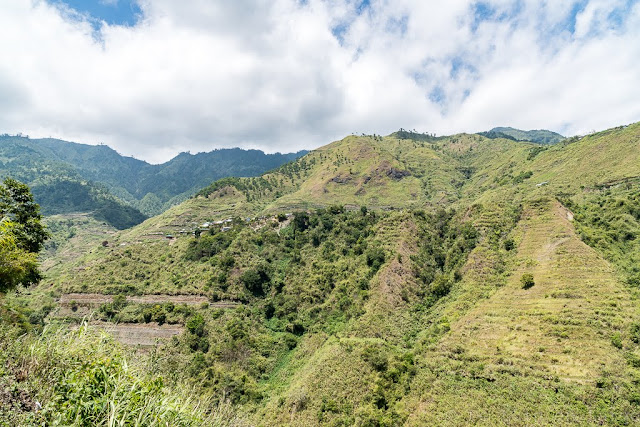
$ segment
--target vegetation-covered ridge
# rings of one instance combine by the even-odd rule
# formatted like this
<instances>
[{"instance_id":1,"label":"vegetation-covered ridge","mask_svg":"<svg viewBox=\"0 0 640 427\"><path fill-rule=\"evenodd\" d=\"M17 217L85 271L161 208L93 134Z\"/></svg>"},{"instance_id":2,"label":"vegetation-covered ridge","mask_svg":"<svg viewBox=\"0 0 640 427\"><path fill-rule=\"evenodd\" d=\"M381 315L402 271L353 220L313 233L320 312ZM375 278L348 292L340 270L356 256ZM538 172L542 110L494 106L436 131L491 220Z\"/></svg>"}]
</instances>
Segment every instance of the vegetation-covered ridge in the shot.
<instances>
[{"instance_id":1,"label":"vegetation-covered ridge","mask_svg":"<svg viewBox=\"0 0 640 427\"><path fill-rule=\"evenodd\" d=\"M51 139L31 139L27 137L2 135L0 139L0 177L9 176L29 184L46 215L82 212L94 212L95 217L121 229L140 223L148 216L157 214L188 197L213 180L227 176L256 176L307 153L304 151L288 154L267 154L257 150L225 149L196 154L182 153L170 161L160 165L152 165L140 160L123 156L105 145L92 146Z\"/></svg>"},{"instance_id":2,"label":"vegetation-covered ridge","mask_svg":"<svg viewBox=\"0 0 640 427\"><path fill-rule=\"evenodd\" d=\"M373 136L350 136L313 151L301 158L255 178L230 178L214 182L197 193L196 197L146 222L138 231L174 233L183 229L193 229L200 224L236 216L254 218L262 215L341 204L348 209L358 209L362 204L374 209L433 208L438 206L465 205L474 200L499 200L504 197L526 198L536 195L573 194L587 188L593 188L635 175L637 156L633 150L637 145L638 123L583 137L570 139L552 146L463 134L426 140Z\"/></svg>"},{"instance_id":3,"label":"vegetation-covered ridge","mask_svg":"<svg viewBox=\"0 0 640 427\"><path fill-rule=\"evenodd\" d=\"M214 182L191 199L131 229L97 238L79 258L47 259L46 282L8 294L6 300L21 311L35 329L57 321L74 325L80 317L94 311L90 329L178 331L155 347L138 342L149 351L153 369L170 389L192 387L216 405L229 403L253 425L347 425L370 426L423 425L633 425L640 422L640 318L635 257L639 252L638 189L640 173L640 124L632 124L549 146L478 135L430 136L348 136L256 178L230 178ZM72 226L60 223L53 233L55 241Z\"/></svg>"},{"instance_id":4,"label":"vegetation-covered ridge","mask_svg":"<svg viewBox=\"0 0 640 427\"><path fill-rule=\"evenodd\" d=\"M494 139L497 138L502 138L511 139L517 141L527 141L546 145L559 143L566 138L558 133L547 130L536 130L524 131L510 127L496 127L487 132L482 132L478 134Z\"/></svg>"}]
</instances>

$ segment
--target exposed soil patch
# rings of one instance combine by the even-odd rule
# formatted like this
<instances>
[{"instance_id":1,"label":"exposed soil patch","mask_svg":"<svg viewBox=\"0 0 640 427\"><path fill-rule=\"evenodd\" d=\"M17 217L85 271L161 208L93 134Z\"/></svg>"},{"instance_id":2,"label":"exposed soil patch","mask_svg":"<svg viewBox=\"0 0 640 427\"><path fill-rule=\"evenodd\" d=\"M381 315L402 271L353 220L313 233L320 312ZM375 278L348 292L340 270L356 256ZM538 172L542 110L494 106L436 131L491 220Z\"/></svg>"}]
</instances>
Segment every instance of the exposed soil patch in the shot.
<instances>
[{"instance_id":1,"label":"exposed soil patch","mask_svg":"<svg viewBox=\"0 0 640 427\"><path fill-rule=\"evenodd\" d=\"M398 180L399 180L407 176L410 176L411 174L409 171L405 170L400 170L393 167L391 167L387 172L387 176L388 176L393 179Z\"/></svg>"},{"instance_id":2,"label":"exposed soil patch","mask_svg":"<svg viewBox=\"0 0 640 427\"><path fill-rule=\"evenodd\" d=\"M350 175L338 175L330 180L330 182L333 182L339 184L345 184L349 183L352 179L352 176Z\"/></svg>"},{"instance_id":3,"label":"exposed soil patch","mask_svg":"<svg viewBox=\"0 0 640 427\"><path fill-rule=\"evenodd\" d=\"M115 339L123 344L127 345L147 347L154 346L160 341L169 339L183 332L184 327L177 325L170 325L166 324L160 325L156 323L140 324L116 324L105 322L91 322L89 326L101 329L113 335Z\"/></svg>"},{"instance_id":4,"label":"exposed soil patch","mask_svg":"<svg viewBox=\"0 0 640 427\"><path fill-rule=\"evenodd\" d=\"M29 412L35 410L35 402L27 392L19 389L12 391L0 389L0 412Z\"/></svg>"}]
</instances>

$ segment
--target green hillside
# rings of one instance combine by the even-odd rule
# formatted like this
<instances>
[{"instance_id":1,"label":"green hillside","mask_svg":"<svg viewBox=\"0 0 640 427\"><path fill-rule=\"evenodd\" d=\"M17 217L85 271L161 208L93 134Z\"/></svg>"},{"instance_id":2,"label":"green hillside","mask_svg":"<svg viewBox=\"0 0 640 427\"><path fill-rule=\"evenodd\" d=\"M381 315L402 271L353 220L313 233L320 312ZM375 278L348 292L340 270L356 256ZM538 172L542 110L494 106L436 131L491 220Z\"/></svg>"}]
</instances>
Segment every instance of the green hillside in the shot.
<instances>
[{"instance_id":1,"label":"green hillside","mask_svg":"<svg viewBox=\"0 0 640 427\"><path fill-rule=\"evenodd\" d=\"M482 132L479 134L492 139L501 138L512 139L518 141L527 141L546 145L550 145L558 143L565 139L565 137L555 132L547 130L535 130L525 131L509 127L496 127L487 132Z\"/></svg>"},{"instance_id":2,"label":"green hillside","mask_svg":"<svg viewBox=\"0 0 640 427\"><path fill-rule=\"evenodd\" d=\"M90 314L89 330L118 330L120 339L128 345L141 369L163 377L166 390L193 390L213 405L231 410L221 425L233 425L232 417L252 425L332 425L336 426L459 425L635 425L640 422L640 312L637 305L640 250L640 122L550 145L465 134L437 137L405 131L387 136L347 136L259 177L218 179L184 202L128 230L118 232L83 216L50 218L53 237L43 261L44 279L38 286L7 294L4 302L36 329L44 325L75 324ZM0 387L18 380L6 373ZM148 335L161 340L158 346L149 343ZM28 397L38 392L25 387Z\"/></svg>"},{"instance_id":3,"label":"green hillside","mask_svg":"<svg viewBox=\"0 0 640 427\"><path fill-rule=\"evenodd\" d=\"M267 154L257 150L226 149L192 155L184 152L162 165L152 165L140 160L123 156L105 145L92 146L53 139L30 139L26 137L3 135L0 139L0 176L10 176L28 183L32 188L46 215L55 214L96 211L96 217L120 228L126 228L139 223L147 216L158 214L169 207L182 201L210 182L226 176L255 176L277 167L306 153Z\"/></svg>"},{"instance_id":4,"label":"green hillside","mask_svg":"<svg viewBox=\"0 0 640 427\"><path fill-rule=\"evenodd\" d=\"M127 228L140 223L147 217L138 210L130 206L118 198L113 196L105 186L85 179L72 165L63 161L52 153L37 146L36 142L23 138L0 136L0 177L10 177L30 185L37 202L42 206L42 212L46 215L51 215L78 212L91 212L96 219L106 222L119 229Z\"/></svg>"}]
</instances>

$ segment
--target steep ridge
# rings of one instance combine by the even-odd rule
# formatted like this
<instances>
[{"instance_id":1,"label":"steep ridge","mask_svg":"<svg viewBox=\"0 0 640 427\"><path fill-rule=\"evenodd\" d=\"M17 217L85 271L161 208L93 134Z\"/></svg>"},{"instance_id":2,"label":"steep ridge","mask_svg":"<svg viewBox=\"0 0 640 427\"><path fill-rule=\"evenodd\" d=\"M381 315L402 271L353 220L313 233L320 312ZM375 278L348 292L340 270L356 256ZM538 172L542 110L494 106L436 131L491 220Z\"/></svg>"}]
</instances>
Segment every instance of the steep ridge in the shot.
<instances>
[{"instance_id":1,"label":"steep ridge","mask_svg":"<svg viewBox=\"0 0 640 427\"><path fill-rule=\"evenodd\" d=\"M409 425L510 425L609 424L633 422L634 416L626 396L633 390L634 364L629 364L628 353L618 350L616 337L624 336L631 320L637 315L632 306L633 297L616 276L615 270L592 249L579 240L570 221L570 212L554 200L542 199L527 206L513 234L519 243L509 274L503 285L477 299L470 310L449 325L451 330L424 352L424 367L415 380L406 402L410 410ZM524 290L519 280L524 272L534 274L535 286Z\"/></svg>"},{"instance_id":2,"label":"steep ridge","mask_svg":"<svg viewBox=\"0 0 640 427\"><path fill-rule=\"evenodd\" d=\"M565 139L565 137L555 132L547 130L535 130L525 131L509 127L496 127L487 132L481 132L480 134L494 139L497 138L503 138L512 139L520 141L526 141L544 144L555 144L560 142Z\"/></svg>"}]
</instances>

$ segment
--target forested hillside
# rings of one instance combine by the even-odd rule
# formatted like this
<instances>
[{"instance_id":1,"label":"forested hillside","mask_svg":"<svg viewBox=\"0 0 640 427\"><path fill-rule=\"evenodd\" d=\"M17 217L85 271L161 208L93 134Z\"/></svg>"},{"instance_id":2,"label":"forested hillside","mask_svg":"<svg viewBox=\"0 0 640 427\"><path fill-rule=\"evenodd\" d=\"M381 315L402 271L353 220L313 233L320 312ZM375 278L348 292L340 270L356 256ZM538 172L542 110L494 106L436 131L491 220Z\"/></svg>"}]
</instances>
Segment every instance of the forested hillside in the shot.
<instances>
[{"instance_id":1,"label":"forested hillside","mask_svg":"<svg viewBox=\"0 0 640 427\"><path fill-rule=\"evenodd\" d=\"M257 150L226 149L193 155L184 153L161 165L152 165L140 160L120 155L114 150L104 145L93 146L52 139L30 139L26 137L3 135L0 139L0 176L9 176L27 183L32 187L37 200L47 215L66 213L95 211L95 217L119 228L126 228L139 223L147 216L155 215L188 197L200 188L217 179L228 176L255 176L277 167L304 154L305 152L290 154L266 154Z\"/></svg>"}]
</instances>

